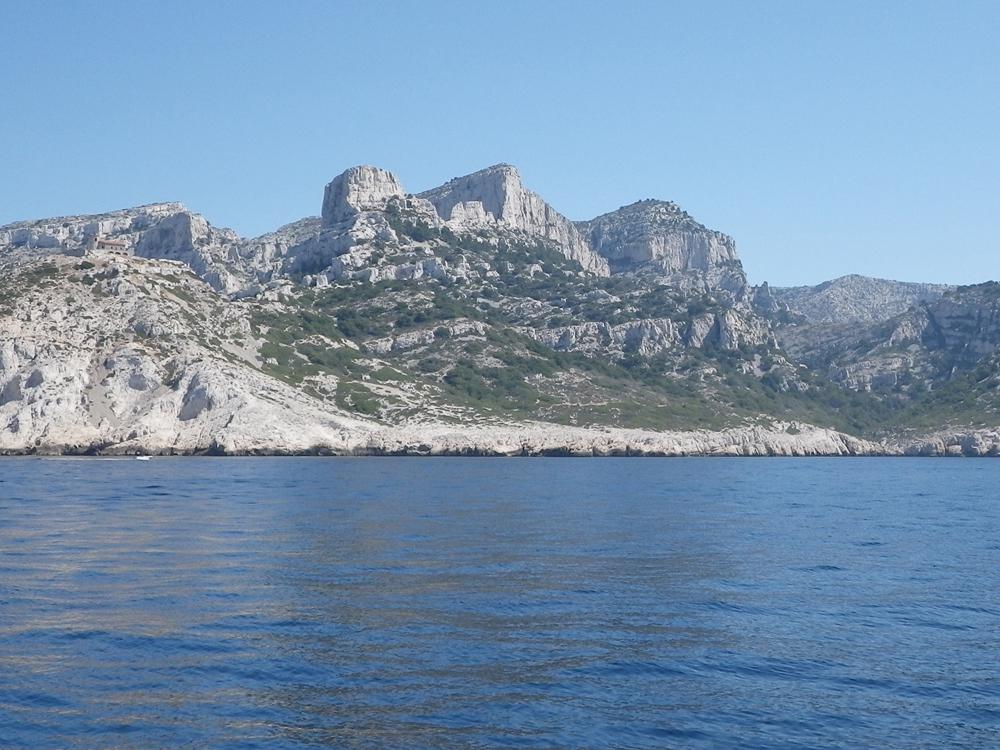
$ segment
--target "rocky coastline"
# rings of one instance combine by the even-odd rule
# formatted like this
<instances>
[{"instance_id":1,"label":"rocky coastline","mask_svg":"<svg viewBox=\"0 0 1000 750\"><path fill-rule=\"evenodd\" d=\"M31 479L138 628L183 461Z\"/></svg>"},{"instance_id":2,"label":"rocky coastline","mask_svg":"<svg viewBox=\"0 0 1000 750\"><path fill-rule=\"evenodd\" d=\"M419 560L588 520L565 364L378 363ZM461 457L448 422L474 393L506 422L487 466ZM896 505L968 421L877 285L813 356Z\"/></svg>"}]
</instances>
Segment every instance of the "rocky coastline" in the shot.
<instances>
[{"instance_id":1,"label":"rocky coastline","mask_svg":"<svg viewBox=\"0 0 1000 750\"><path fill-rule=\"evenodd\" d=\"M716 431L687 431L665 432L610 428L582 428L540 424L483 426L417 425L402 428L332 429L301 433L302 438L276 440L266 434L224 434L207 440L159 439L140 441L79 443L70 434L29 445L2 444L0 456L353 456L606 457L891 457L1000 457L1000 430L943 432L914 438L880 441L859 439L836 431L800 423L779 423L766 426L752 426Z\"/></svg>"}]
</instances>

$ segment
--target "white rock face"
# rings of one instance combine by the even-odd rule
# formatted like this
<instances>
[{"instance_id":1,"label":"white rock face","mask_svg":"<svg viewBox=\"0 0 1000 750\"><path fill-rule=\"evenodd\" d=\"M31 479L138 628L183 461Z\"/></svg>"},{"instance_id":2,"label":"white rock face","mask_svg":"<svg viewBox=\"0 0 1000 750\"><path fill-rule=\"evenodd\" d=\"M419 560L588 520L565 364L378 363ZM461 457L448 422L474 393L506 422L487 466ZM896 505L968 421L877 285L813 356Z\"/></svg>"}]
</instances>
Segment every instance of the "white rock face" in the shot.
<instances>
[{"instance_id":1,"label":"white rock face","mask_svg":"<svg viewBox=\"0 0 1000 750\"><path fill-rule=\"evenodd\" d=\"M735 350L744 345L753 347L765 343L773 343L773 335L761 321L731 309L720 315L710 313L695 317L685 326L667 318L642 319L613 325L603 322L591 322L542 329L524 328L520 331L553 350L609 355L617 359L627 354L650 356L684 347L702 348L710 344L724 350Z\"/></svg>"},{"instance_id":2,"label":"white rock face","mask_svg":"<svg viewBox=\"0 0 1000 750\"><path fill-rule=\"evenodd\" d=\"M213 228L203 216L184 211L165 217L146 229L142 234L135 247L134 253L139 257L168 259L185 263L214 288L225 293L235 293L249 284L250 278L239 251L240 239L233 230Z\"/></svg>"},{"instance_id":3,"label":"white rock face","mask_svg":"<svg viewBox=\"0 0 1000 750\"><path fill-rule=\"evenodd\" d=\"M446 269L434 259L420 259L392 264L376 263L377 249L383 247L398 246L400 241L393 229L387 213L390 207L398 211L400 205L409 204L410 211L435 227L441 223L430 203L406 198L399 180L390 172L373 166L355 166L340 174L325 187L320 230L285 250L280 273L305 273L313 282L322 284L331 280L362 280L373 283L385 280L414 280L426 277L439 278L447 275Z\"/></svg>"},{"instance_id":4,"label":"white rock face","mask_svg":"<svg viewBox=\"0 0 1000 750\"><path fill-rule=\"evenodd\" d=\"M744 427L721 431L659 432L624 429L594 429L567 427L537 423L521 425L455 428L443 425L429 425L371 434L359 452L437 454L534 455L544 454L590 456L635 455L685 456L690 455L770 456L850 455L878 454L884 450L880 445L831 431L797 423L776 423L769 427Z\"/></svg>"},{"instance_id":5,"label":"white rock face","mask_svg":"<svg viewBox=\"0 0 1000 750\"><path fill-rule=\"evenodd\" d=\"M390 172L376 167L364 165L350 168L331 181L325 188L322 210L322 220L325 227L333 226L343 221L352 219L362 212L369 211L383 211L391 197L404 197L403 189L397 178Z\"/></svg>"},{"instance_id":6,"label":"white rock face","mask_svg":"<svg viewBox=\"0 0 1000 750\"><path fill-rule=\"evenodd\" d=\"M774 335L769 326L762 320L741 309L730 309L721 314L716 316L717 332L718 337L715 342L721 348L727 350L735 350L743 346L753 347L765 343L774 347L777 343Z\"/></svg>"},{"instance_id":7,"label":"white rock face","mask_svg":"<svg viewBox=\"0 0 1000 750\"><path fill-rule=\"evenodd\" d=\"M891 443L890 449L912 456L966 456L975 457L988 456L993 457L1000 456L1000 430L995 429L941 431L931 435L905 440L898 440Z\"/></svg>"},{"instance_id":8,"label":"white rock face","mask_svg":"<svg viewBox=\"0 0 1000 750\"><path fill-rule=\"evenodd\" d=\"M20 286L0 312L0 453L190 453L210 451L237 454L271 453L567 455L864 455L869 454L1000 455L1000 432L952 432L882 444L803 424L781 422L716 431L653 431L610 428L578 428L540 422L443 424L432 419L394 423L361 418L265 372L243 304L223 299L190 273L186 262L127 256L94 257L86 263L61 253L26 260L0 255L0 279L24 272L37 280ZM722 347L739 347L742 337L761 335L738 312L701 316L695 335L670 319L648 319L615 326L595 322L536 332L534 337L557 349L634 352L646 355L689 344L685 339L715 336ZM367 355L392 354L430 343L446 329L448 339L484 337L490 327L470 319L367 341ZM159 218L171 234L157 240L162 252L190 250L187 241L211 231L206 225L177 214ZM251 304L254 309L293 290L291 282L279 279ZM46 266L53 266L58 273L36 276Z\"/></svg>"},{"instance_id":9,"label":"white rock face","mask_svg":"<svg viewBox=\"0 0 1000 750\"><path fill-rule=\"evenodd\" d=\"M272 430L278 442L324 441L341 429L355 429L366 424L336 410L316 409L318 402L258 370L259 362L244 315L233 303L225 303L180 262L124 257L93 258L86 266L65 255L40 261L59 270L43 283L22 286L11 310L0 315L0 452L187 452L216 449L220 444L264 447Z\"/></svg>"},{"instance_id":10,"label":"white rock face","mask_svg":"<svg viewBox=\"0 0 1000 750\"><path fill-rule=\"evenodd\" d=\"M320 220L304 219L258 239L244 240L230 230L217 228L177 203L163 203L91 216L68 217L0 226L0 245L80 253L97 236L120 243L125 253L184 261L215 288L229 295L246 297L276 278L298 275L336 279L402 280L421 277L427 269L397 262L398 269L366 267L373 261L368 245L398 246L400 241L386 212L403 208L406 217L435 230L444 227L456 233L483 233L495 239L507 233L546 241L592 274L609 274L608 258L614 264L659 263L663 271L690 270L712 274L727 259L737 263L730 239L702 228L673 205L647 201L639 204L640 222L631 206L582 225L585 233L524 186L515 167L500 164L454 180L419 196L406 196L399 180L390 171L365 165L347 169L326 186ZM741 276L735 281L706 276L691 282L709 288L739 289L745 280ZM442 275L461 280L462 273L445 270Z\"/></svg>"},{"instance_id":11,"label":"white rock face","mask_svg":"<svg viewBox=\"0 0 1000 750\"><path fill-rule=\"evenodd\" d=\"M225 293L233 293L252 284L256 275L255 270L241 254L242 241L233 230L212 227L203 216L191 212L180 203L159 203L100 214L76 216L13 224L0 228L0 247L46 249L64 255L102 254L94 244L95 239L109 240L115 243L115 251L122 254L133 254L149 258L160 258L184 262L216 289Z\"/></svg>"},{"instance_id":12,"label":"white rock face","mask_svg":"<svg viewBox=\"0 0 1000 750\"><path fill-rule=\"evenodd\" d=\"M447 331L450 337L459 337L471 334L479 336L485 335L488 329L483 323L472 321L464 321L440 326L434 329L407 332L391 336L368 340L365 345L367 350L382 355L394 352L403 351L433 342L440 329Z\"/></svg>"},{"instance_id":13,"label":"white rock face","mask_svg":"<svg viewBox=\"0 0 1000 750\"><path fill-rule=\"evenodd\" d=\"M98 235L124 242L127 249L132 249L143 231L167 216L187 211L183 204L174 202L152 204L94 215L67 216L20 222L0 227L0 248L6 246L32 248L53 249L74 254L82 253L92 239Z\"/></svg>"},{"instance_id":14,"label":"white rock face","mask_svg":"<svg viewBox=\"0 0 1000 750\"><path fill-rule=\"evenodd\" d=\"M304 247L315 241L321 231L321 219L317 217L308 217L283 226L275 231L241 243L238 252L247 271L260 283L267 282L282 274L289 262L289 258L293 257ZM259 291L259 285L252 285L240 291L240 296L252 296Z\"/></svg>"},{"instance_id":15,"label":"white rock face","mask_svg":"<svg viewBox=\"0 0 1000 750\"><path fill-rule=\"evenodd\" d=\"M859 277L844 277L798 297L800 290L790 289L790 312L800 317L776 329L783 348L799 360L826 373L834 381L856 391L908 390L919 392L933 391L953 376L978 365L986 371L995 370L1000 341L1000 285L993 283L954 288L932 285L906 284ZM886 319L877 317L902 308L902 312ZM831 318L839 322L813 322L807 315L826 321ZM864 295L866 289L873 291L871 298Z\"/></svg>"},{"instance_id":16,"label":"white rock face","mask_svg":"<svg viewBox=\"0 0 1000 750\"><path fill-rule=\"evenodd\" d=\"M613 325L603 322L588 322L574 325L543 329L524 328L520 331L548 347L558 351L571 351L585 353L594 353L610 351L619 355L634 353L649 356L675 348L682 344L682 332L674 321L667 319L649 319Z\"/></svg>"},{"instance_id":17,"label":"white rock face","mask_svg":"<svg viewBox=\"0 0 1000 750\"><path fill-rule=\"evenodd\" d=\"M955 288L947 285L899 282L856 275L848 275L814 286L771 288L770 293L777 300L787 305L791 312L802 316L810 323L872 323L885 320L905 312L918 303L936 300Z\"/></svg>"},{"instance_id":18,"label":"white rock face","mask_svg":"<svg viewBox=\"0 0 1000 750\"><path fill-rule=\"evenodd\" d=\"M664 274L692 271L709 272L738 261L734 241L726 235L705 228L672 202L645 200L632 204L578 225L588 238L592 247L610 262L614 269L628 270L643 264L651 264Z\"/></svg>"},{"instance_id":19,"label":"white rock face","mask_svg":"<svg viewBox=\"0 0 1000 750\"><path fill-rule=\"evenodd\" d=\"M655 432L636 430L575 428L543 423L446 425L435 422L396 424L361 419L263 372L241 302L226 302L178 262L125 256L97 258L87 264L59 255L26 262L16 273L34 273L43 266L55 268L45 280L23 284L10 309L0 313L0 453L191 453L208 451L237 454L276 453L337 453L649 455L725 454L730 455L775 455L854 454L881 451L882 447L831 431L781 423L715 432ZM369 344L372 352L406 349L438 334L427 330L409 332ZM488 328L480 321L456 321L447 326L449 337L482 336ZM621 332L623 344L642 347L651 327ZM674 325L666 320L657 335L676 336ZM9 275L11 258L0 261Z\"/></svg>"},{"instance_id":20,"label":"white rock face","mask_svg":"<svg viewBox=\"0 0 1000 750\"><path fill-rule=\"evenodd\" d=\"M496 220L492 215L487 213L483 203L479 201L465 201L456 203L451 207L450 214L446 222L449 227L456 231L471 231L496 225Z\"/></svg>"},{"instance_id":21,"label":"white rock face","mask_svg":"<svg viewBox=\"0 0 1000 750\"><path fill-rule=\"evenodd\" d=\"M456 178L441 186L418 195L432 203L443 220L465 229L470 223L481 222L484 214L490 216L501 226L557 243L566 257L579 262L585 271L604 276L610 274L606 261L597 255L573 224L534 193L523 186L520 175L512 165L499 164L463 177Z\"/></svg>"},{"instance_id":22,"label":"white rock face","mask_svg":"<svg viewBox=\"0 0 1000 750\"><path fill-rule=\"evenodd\" d=\"M879 451L881 447L830 431L778 423L768 428L748 427L713 433L574 428L544 423L452 425L430 422L393 425L358 418L264 373L239 302L224 302L179 262L128 257L97 258L87 266L68 256L53 256L48 260L28 262L27 272L45 262L58 270L46 282L23 285L12 309L0 315L0 453L190 453L210 451L237 454L275 453L556 454L587 455L680 454L774 455L853 454ZM370 344L373 351L406 349L435 331L414 331ZM488 329L479 321L456 321L448 326L448 336L483 335ZM202 342L209 336L221 337L211 345Z\"/></svg>"}]
</instances>

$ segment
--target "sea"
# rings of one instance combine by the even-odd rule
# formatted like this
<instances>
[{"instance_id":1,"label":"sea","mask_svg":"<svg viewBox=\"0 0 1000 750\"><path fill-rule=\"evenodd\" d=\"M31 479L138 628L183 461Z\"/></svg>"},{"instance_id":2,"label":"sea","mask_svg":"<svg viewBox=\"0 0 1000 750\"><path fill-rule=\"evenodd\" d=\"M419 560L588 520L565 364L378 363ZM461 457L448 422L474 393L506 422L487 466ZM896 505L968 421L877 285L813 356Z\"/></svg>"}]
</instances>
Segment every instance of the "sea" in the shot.
<instances>
[{"instance_id":1,"label":"sea","mask_svg":"<svg viewBox=\"0 0 1000 750\"><path fill-rule=\"evenodd\" d=\"M48 748L1000 748L1000 461L984 459L854 458L194 458L152 460L0 458L0 748Z\"/></svg>"}]
</instances>

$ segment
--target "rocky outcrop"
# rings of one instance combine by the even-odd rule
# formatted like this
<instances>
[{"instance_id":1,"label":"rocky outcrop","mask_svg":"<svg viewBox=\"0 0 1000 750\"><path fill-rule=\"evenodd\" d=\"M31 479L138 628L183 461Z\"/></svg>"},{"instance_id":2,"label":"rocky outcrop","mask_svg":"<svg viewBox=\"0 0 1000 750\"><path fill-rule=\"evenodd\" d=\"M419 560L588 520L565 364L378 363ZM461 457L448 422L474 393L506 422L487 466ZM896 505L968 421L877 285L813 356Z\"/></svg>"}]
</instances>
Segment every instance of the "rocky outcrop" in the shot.
<instances>
[{"instance_id":1,"label":"rocky outcrop","mask_svg":"<svg viewBox=\"0 0 1000 750\"><path fill-rule=\"evenodd\" d=\"M588 238L592 247L607 260L615 271L627 271L642 267L668 274L695 271L706 273L738 263L734 242L729 236L708 229L694 220L675 203L655 200L642 200L577 225Z\"/></svg>"},{"instance_id":2,"label":"rocky outcrop","mask_svg":"<svg viewBox=\"0 0 1000 750\"><path fill-rule=\"evenodd\" d=\"M406 195L399 180L389 171L370 166L352 167L328 183L325 192L319 233L283 250L282 268L289 273L307 275L313 284L334 280L363 280L372 283L387 280L411 280L427 277L463 280L469 272L447 262L437 262L421 257L429 251L420 233L443 230L459 235L474 234L479 238L484 231L494 245L512 239L545 242L592 273L607 275L607 264L593 252L573 225L520 183L520 177L512 167L501 165L451 182L419 196ZM384 262L386 255L402 259L395 262ZM261 250L274 256L278 253L262 245ZM407 226L412 234L400 233Z\"/></svg>"},{"instance_id":3,"label":"rocky outcrop","mask_svg":"<svg viewBox=\"0 0 1000 750\"><path fill-rule=\"evenodd\" d=\"M591 322L545 329L522 329L525 333L546 346L558 351L569 351L585 353L609 353L613 356L619 357L633 353L649 356L680 346L683 330L672 319L652 319L614 325L603 322Z\"/></svg>"},{"instance_id":4,"label":"rocky outcrop","mask_svg":"<svg viewBox=\"0 0 1000 750\"><path fill-rule=\"evenodd\" d=\"M1000 456L1000 429L991 429L943 431L915 438L891 441L886 449L908 456L993 457Z\"/></svg>"},{"instance_id":5,"label":"rocky outcrop","mask_svg":"<svg viewBox=\"0 0 1000 750\"><path fill-rule=\"evenodd\" d=\"M48 250L63 255L100 255L108 252L184 262L216 289L224 293L233 293L252 283L256 274L241 253L243 242L233 230L213 227L204 217L191 212L180 203L158 203L103 214L63 217L32 222L21 222L0 228L0 247Z\"/></svg>"},{"instance_id":6,"label":"rocky outcrop","mask_svg":"<svg viewBox=\"0 0 1000 750\"><path fill-rule=\"evenodd\" d=\"M916 303L904 312L888 319L866 324L860 321L840 323L818 323L798 322L777 327L777 336L783 348L793 357L824 372L834 381L854 390L865 391L890 391L896 389L923 393L989 359L1000 347L1000 285L989 283L950 289L932 299Z\"/></svg>"},{"instance_id":7,"label":"rocky outcrop","mask_svg":"<svg viewBox=\"0 0 1000 750\"><path fill-rule=\"evenodd\" d=\"M278 273L308 276L311 283L323 284L335 279L359 279L374 282L381 280L381 269L372 269L375 244L386 246L399 242L385 213L390 202L401 200L405 194L398 180L391 172L372 166L363 165L349 168L333 179L325 188L319 229L313 234L301 233L298 243L286 245L281 251L284 255Z\"/></svg>"},{"instance_id":8,"label":"rocky outcrop","mask_svg":"<svg viewBox=\"0 0 1000 750\"><path fill-rule=\"evenodd\" d=\"M324 227L330 227L355 218L363 211L384 211L389 200L394 197L403 197L404 193L399 181L392 173L380 168L365 165L350 168L331 181L325 188L322 210L322 222Z\"/></svg>"},{"instance_id":9,"label":"rocky outcrop","mask_svg":"<svg viewBox=\"0 0 1000 750\"><path fill-rule=\"evenodd\" d=\"M709 313L695 317L686 323L679 323L669 318L645 319L616 324L592 322L543 329L523 328L523 332L548 347L558 351L570 351L610 357L616 360L631 354L647 357L684 347L702 348L712 346L724 350L738 350L741 346L752 347L774 343L773 336L765 323L732 310L719 314Z\"/></svg>"},{"instance_id":10,"label":"rocky outcrop","mask_svg":"<svg viewBox=\"0 0 1000 750\"><path fill-rule=\"evenodd\" d=\"M244 313L224 301L180 262L124 257L95 257L84 264L71 257L57 256L14 270L14 279L22 281L13 308L0 316L0 452L38 453L111 451L186 452L209 449L215 440L246 431L249 423L261 441L272 428L281 441L294 431L357 427L361 422L334 410L317 417L316 402L289 385L264 373ZM29 281L37 268L54 268L44 280Z\"/></svg>"},{"instance_id":11,"label":"rocky outcrop","mask_svg":"<svg viewBox=\"0 0 1000 750\"><path fill-rule=\"evenodd\" d=\"M948 285L899 282L856 275L848 275L814 286L770 288L770 296L786 306L789 311L802 317L805 322L834 324L849 323L873 324L900 315L919 303L936 300L954 288Z\"/></svg>"},{"instance_id":12,"label":"rocky outcrop","mask_svg":"<svg viewBox=\"0 0 1000 750\"><path fill-rule=\"evenodd\" d=\"M519 425L500 425L484 427L458 428L446 425L430 425L372 433L363 444L351 446L350 452L385 454L460 455L679 456L697 455L732 456L810 456L875 455L883 452L883 446L832 431L794 423L776 423L766 427L744 427L721 431L655 432L641 430L576 428L536 423Z\"/></svg>"},{"instance_id":13,"label":"rocky outcrop","mask_svg":"<svg viewBox=\"0 0 1000 750\"><path fill-rule=\"evenodd\" d=\"M996 351L1000 344L1000 284L990 282L972 286L959 287L935 300L922 304L915 314L907 317L912 318L914 327L921 326L921 339L925 346L949 354L949 364L965 369ZM908 322L904 317L894 328L894 332L898 332L901 325Z\"/></svg>"},{"instance_id":14,"label":"rocky outcrop","mask_svg":"<svg viewBox=\"0 0 1000 750\"><path fill-rule=\"evenodd\" d=\"M0 247L49 249L71 254L83 254L95 237L109 238L122 243L125 250L130 251L138 241L144 231L164 218L188 210L180 203L156 203L133 208L99 214L57 217L49 219L19 222L0 227Z\"/></svg>"},{"instance_id":15,"label":"rocky outcrop","mask_svg":"<svg viewBox=\"0 0 1000 750\"><path fill-rule=\"evenodd\" d=\"M845 455L877 451L873 444L831 431L786 422L721 431L659 432L606 428L576 428L538 422L515 423L477 419L474 424L445 424L427 420L394 424L362 418L266 372L265 368L284 365L259 349L241 303L224 301L179 261L124 256L97 258L84 264L72 257L58 256L15 268L13 279L21 281L14 308L0 317L0 453L180 454L206 452L237 454L270 453L564 455ZM370 352L400 350L426 342L427 332L414 332L371 342ZM483 336L489 329L480 321L458 321L429 334L456 338ZM339 380L318 375L313 387ZM52 268L44 280L37 272Z\"/></svg>"},{"instance_id":16,"label":"rocky outcrop","mask_svg":"<svg viewBox=\"0 0 1000 750\"><path fill-rule=\"evenodd\" d=\"M430 201L441 218L453 228L458 230L482 224L483 218L489 215L500 227L521 231L532 237L540 238L554 243L567 258L577 261L586 271L599 275L609 275L607 262L595 252L574 225L533 192L523 186L520 175L514 167L502 163L465 176L456 178L439 187L419 194L420 198Z\"/></svg>"},{"instance_id":17,"label":"rocky outcrop","mask_svg":"<svg viewBox=\"0 0 1000 750\"><path fill-rule=\"evenodd\" d=\"M187 211L180 211L161 219L144 230L135 245L134 252L138 257L159 258L185 263L215 289L227 294L237 292L254 281L254 275L246 268L240 253L240 238L233 230L213 228L204 217Z\"/></svg>"},{"instance_id":18,"label":"rocky outcrop","mask_svg":"<svg viewBox=\"0 0 1000 750\"><path fill-rule=\"evenodd\" d=\"M317 217L307 217L280 227L279 229L252 239L243 241L237 249L244 268L257 281L232 294L241 297L252 297L261 293L267 282L278 279L288 271L290 259L294 259L301 249L314 245L321 232L321 219Z\"/></svg>"},{"instance_id":19,"label":"rocky outcrop","mask_svg":"<svg viewBox=\"0 0 1000 750\"><path fill-rule=\"evenodd\" d=\"M405 332L390 336L371 339L364 344L367 351L381 355L408 350L431 343L437 338L444 336L456 338L469 335L484 336L488 330L487 326L480 322L472 321L461 321L428 329Z\"/></svg>"}]
</instances>

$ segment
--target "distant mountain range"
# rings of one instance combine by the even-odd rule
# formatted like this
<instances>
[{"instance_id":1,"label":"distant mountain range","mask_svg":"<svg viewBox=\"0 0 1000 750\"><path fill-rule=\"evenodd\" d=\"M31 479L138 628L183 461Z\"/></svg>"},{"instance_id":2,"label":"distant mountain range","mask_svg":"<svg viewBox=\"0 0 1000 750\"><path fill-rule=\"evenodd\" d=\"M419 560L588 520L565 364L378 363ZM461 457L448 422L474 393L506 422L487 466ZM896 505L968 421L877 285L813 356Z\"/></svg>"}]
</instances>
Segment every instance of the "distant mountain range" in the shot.
<instances>
[{"instance_id":1,"label":"distant mountain range","mask_svg":"<svg viewBox=\"0 0 1000 750\"><path fill-rule=\"evenodd\" d=\"M644 199L587 221L573 223L524 186L515 167L498 164L420 194L407 194L394 174L368 165L349 169L327 184L320 213L251 240L211 224L179 203L161 203L101 214L26 221L0 227L0 452L139 453L861 454L898 453L1000 455L1000 287L993 282L969 287L904 283L849 275L814 287L774 288L749 284L731 237L705 227L672 202Z\"/></svg>"}]
</instances>

